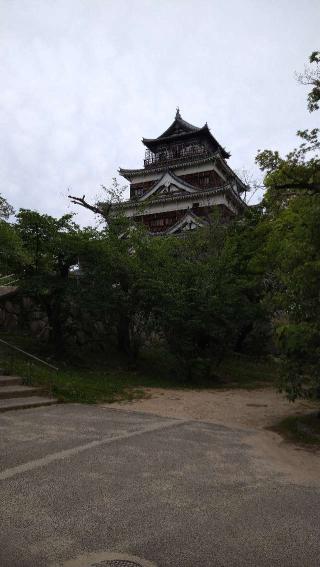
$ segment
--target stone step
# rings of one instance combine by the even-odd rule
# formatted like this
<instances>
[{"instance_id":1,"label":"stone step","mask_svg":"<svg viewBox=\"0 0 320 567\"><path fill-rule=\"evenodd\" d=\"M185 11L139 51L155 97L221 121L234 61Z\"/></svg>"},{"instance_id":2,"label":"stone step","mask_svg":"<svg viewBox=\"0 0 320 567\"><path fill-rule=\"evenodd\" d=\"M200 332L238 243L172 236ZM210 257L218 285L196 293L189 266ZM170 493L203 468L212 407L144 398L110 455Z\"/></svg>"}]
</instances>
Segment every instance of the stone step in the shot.
<instances>
[{"instance_id":1,"label":"stone step","mask_svg":"<svg viewBox=\"0 0 320 567\"><path fill-rule=\"evenodd\" d=\"M0 375L0 389L2 386L13 385L22 385L23 381L22 377L5 375Z\"/></svg>"},{"instance_id":2,"label":"stone step","mask_svg":"<svg viewBox=\"0 0 320 567\"><path fill-rule=\"evenodd\" d=\"M24 385L8 385L0 387L0 399L6 399L18 397L23 397L25 398L31 396L35 396L40 395L45 392L44 388L26 386Z\"/></svg>"},{"instance_id":3,"label":"stone step","mask_svg":"<svg viewBox=\"0 0 320 567\"><path fill-rule=\"evenodd\" d=\"M0 368L0 376L10 376L11 374L9 370L8 372L8 370L4 368Z\"/></svg>"},{"instance_id":4,"label":"stone step","mask_svg":"<svg viewBox=\"0 0 320 567\"><path fill-rule=\"evenodd\" d=\"M45 406L53 405L58 403L58 400L52 398L37 396L32 396L34 397L16 398L4 399L0 399L0 413L8 411L40 407Z\"/></svg>"}]
</instances>

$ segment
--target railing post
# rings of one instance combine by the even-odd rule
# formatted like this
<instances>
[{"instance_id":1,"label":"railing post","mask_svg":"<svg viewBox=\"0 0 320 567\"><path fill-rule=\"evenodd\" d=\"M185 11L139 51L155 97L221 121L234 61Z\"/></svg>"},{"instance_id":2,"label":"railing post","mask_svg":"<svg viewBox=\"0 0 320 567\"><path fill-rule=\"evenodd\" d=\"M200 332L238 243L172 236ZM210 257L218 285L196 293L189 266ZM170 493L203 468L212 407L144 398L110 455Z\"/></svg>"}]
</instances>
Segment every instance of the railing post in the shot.
<instances>
[{"instance_id":1,"label":"railing post","mask_svg":"<svg viewBox=\"0 0 320 567\"><path fill-rule=\"evenodd\" d=\"M12 352L10 356L9 373L11 375L13 375L14 371L13 373L14 359L13 354Z\"/></svg>"}]
</instances>

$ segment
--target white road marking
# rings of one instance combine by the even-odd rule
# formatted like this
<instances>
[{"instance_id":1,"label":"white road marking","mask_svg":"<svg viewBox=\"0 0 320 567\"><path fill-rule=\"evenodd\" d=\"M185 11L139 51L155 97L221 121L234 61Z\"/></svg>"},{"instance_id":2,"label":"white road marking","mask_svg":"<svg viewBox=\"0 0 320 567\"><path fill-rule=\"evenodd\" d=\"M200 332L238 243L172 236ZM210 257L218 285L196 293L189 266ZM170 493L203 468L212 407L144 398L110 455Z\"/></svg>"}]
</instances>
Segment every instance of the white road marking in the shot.
<instances>
[{"instance_id":1,"label":"white road marking","mask_svg":"<svg viewBox=\"0 0 320 567\"><path fill-rule=\"evenodd\" d=\"M116 441L129 438L151 432L187 423L190 420L179 420L175 419L168 422L155 424L141 430L120 434L113 437L106 437L72 448L53 453L39 459L33 460L14 467L3 470L0 474L0 480L5 480L13 477L16 475L24 473L47 465L55 461L62 460L71 457L89 449L112 443Z\"/></svg>"}]
</instances>

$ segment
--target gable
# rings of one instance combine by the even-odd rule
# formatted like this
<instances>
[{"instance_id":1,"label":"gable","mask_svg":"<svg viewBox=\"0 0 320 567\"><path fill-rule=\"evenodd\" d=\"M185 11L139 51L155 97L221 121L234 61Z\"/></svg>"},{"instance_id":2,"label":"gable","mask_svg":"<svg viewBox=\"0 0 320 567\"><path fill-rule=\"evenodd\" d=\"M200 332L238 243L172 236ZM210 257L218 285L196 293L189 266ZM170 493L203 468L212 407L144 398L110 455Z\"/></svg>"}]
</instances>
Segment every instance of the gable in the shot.
<instances>
[{"instance_id":1,"label":"gable","mask_svg":"<svg viewBox=\"0 0 320 567\"><path fill-rule=\"evenodd\" d=\"M166 131L161 134L158 138L159 139L165 138L170 136L174 136L178 134L182 134L199 131L201 129L193 125L182 119L179 108L177 108L176 113L175 119Z\"/></svg>"},{"instance_id":2,"label":"gable","mask_svg":"<svg viewBox=\"0 0 320 567\"><path fill-rule=\"evenodd\" d=\"M152 196L163 196L182 193L194 193L198 191L198 189L169 172L166 172L158 182L148 191L144 194L141 200L145 200Z\"/></svg>"},{"instance_id":3,"label":"gable","mask_svg":"<svg viewBox=\"0 0 320 567\"><path fill-rule=\"evenodd\" d=\"M166 234L177 234L185 232L199 228L204 226L207 224L205 220L195 215L191 212L189 212L168 230Z\"/></svg>"}]
</instances>

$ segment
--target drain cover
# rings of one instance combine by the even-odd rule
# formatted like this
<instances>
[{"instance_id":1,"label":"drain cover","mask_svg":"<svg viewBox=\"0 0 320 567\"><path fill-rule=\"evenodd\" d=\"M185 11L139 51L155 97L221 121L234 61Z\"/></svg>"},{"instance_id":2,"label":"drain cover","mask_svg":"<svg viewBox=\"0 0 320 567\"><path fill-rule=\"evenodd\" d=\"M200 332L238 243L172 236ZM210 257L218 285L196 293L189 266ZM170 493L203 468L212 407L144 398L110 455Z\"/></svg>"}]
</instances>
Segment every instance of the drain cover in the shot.
<instances>
[{"instance_id":1,"label":"drain cover","mask_svg":"<svg viewBox=\"0 0 320 567\"><path fill-rule=\"evenodd\" d=\"M94 553L83 555L71 560L69 560L62 565L65 567L157 567L154 563L141 558L126 554L105 552L101 552L97 553Z\"/></svg>"}]
</instances>

